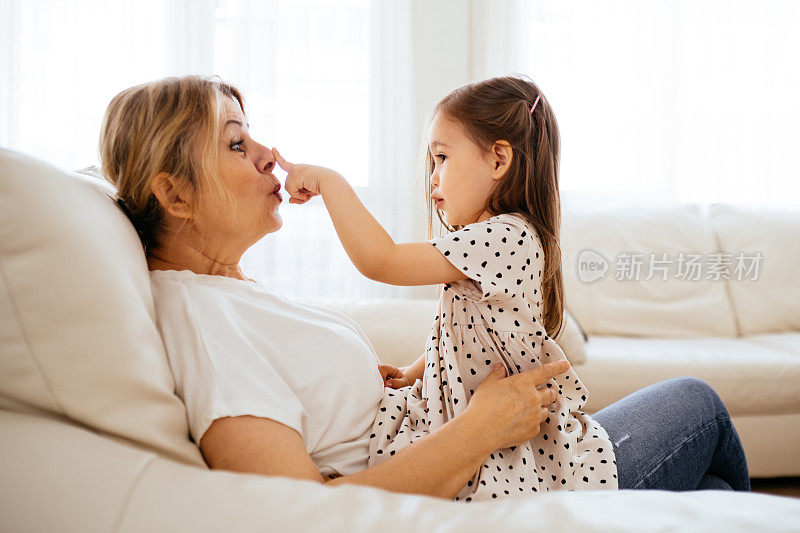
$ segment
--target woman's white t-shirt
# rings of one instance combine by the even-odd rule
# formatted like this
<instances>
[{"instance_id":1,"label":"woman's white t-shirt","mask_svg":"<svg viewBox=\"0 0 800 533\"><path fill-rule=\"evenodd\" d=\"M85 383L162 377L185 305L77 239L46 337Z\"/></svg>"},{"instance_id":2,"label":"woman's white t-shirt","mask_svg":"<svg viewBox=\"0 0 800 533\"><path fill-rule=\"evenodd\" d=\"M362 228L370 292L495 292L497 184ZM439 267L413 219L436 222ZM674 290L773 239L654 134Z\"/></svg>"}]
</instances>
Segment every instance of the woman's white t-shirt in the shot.
<instances>
[{"instance_id":1,"label":"woman's white t-shirt","mask_svg":"<svg viewBox=\"0 0 800 533\"><path fill-rule=\"evenodd\" d=\"M367 337L357 323L337 311L268 292L260 283L221 276L198 274L188 270L155 270L150 272L158 328L163 338L178 395L186 406L191 436L198 445L202 436L215 419L230 416L249 415L272 419L296 430L301 436L308 452L323 476L348 475L367 469L369 439L384 387L378 368L379 360Z\"/></svg>"}]
</instances>

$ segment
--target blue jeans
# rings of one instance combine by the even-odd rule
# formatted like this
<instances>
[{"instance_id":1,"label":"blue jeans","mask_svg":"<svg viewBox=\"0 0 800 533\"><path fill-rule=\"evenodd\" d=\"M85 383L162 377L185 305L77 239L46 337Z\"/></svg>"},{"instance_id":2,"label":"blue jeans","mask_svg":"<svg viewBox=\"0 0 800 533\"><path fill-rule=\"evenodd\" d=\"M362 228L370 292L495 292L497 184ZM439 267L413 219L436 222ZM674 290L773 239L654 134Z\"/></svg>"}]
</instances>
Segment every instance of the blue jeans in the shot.
<instances>
[{"instance_id":1,"label":"blue jeans","mask_svg":"<svg viewBox=\"0 0 800 533\"><path fill-rule=\"evenodd\" d=\"M647 489L681 491L708 489L750 491L750 479L743 447L724 404L713 388L704 381L693 377L678 377L659 382L631 394L591 415L606 431L611 439L616 456L619 489Z\"/></svg>"}]
</instances>

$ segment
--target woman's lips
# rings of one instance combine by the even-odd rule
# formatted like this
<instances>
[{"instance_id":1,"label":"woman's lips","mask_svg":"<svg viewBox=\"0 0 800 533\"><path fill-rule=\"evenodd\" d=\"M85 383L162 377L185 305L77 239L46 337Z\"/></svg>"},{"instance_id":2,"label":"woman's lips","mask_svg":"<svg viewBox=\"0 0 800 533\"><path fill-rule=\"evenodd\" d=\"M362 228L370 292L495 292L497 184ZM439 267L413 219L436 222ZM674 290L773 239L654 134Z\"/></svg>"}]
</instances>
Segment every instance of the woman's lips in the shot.
<instances>
[{"instance_id":1,"label":"woman's lips","mask_svg":"<svg viewBox=\"0 0 800 533\"><path fill-rule=\"evenodd\" d=\"M272 195L273 194L278 198L279 202L282 202L282 197L280 193L281 185L280 183L275 183L273 191Z\"/></svg>"}]
</instances>

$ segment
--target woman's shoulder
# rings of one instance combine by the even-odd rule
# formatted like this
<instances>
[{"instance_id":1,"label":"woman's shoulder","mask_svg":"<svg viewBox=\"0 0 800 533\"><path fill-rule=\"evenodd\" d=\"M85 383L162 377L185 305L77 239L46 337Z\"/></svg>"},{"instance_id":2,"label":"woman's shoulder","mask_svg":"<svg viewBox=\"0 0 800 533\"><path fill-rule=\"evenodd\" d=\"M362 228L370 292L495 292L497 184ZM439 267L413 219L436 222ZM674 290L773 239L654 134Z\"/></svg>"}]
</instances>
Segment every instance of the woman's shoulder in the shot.
<instances>
[{"instance_id":1,"label":"woman's shoulder","mask_svg":"<svg viewBox=\"0 0 800 533\"><path fill-rule=\"evenodd\" d=\"M256 280L246 280L217 275L199 274L189 270L150 270L149 275L154 292L169 292L176 289L187 290L192 292L199 291L221 295L234 296L244 294L255 295L262 299L280 301L288 304L288 300L284 295L272 292L262 283Z\"/></svg>"},{"instance_id":2,"label":"woman's shoulder","mask_svg":"<svg viewBox=\"0 0 800 533\"><path fill-rule=\"evenodd\" d=\"M329 323L339 323L357 331L358 325L348 316L336 309L334 305L326 305L325 301L272 292L262 282L242 280L223 276L199 274L189 270L151 270L150 275L156 307L163 312L175 313L180 301L183 306L195 309L193 314L208 317L216 316L220 312L239 312L249 316L256 308L263 312L275 313L301 320L322 320Z\"/></svg>"},{"instance_id":3,"label":"woman's shoulder","mask_svg":"<svg viewBox=\"0 0 800 533\"><path fill-rule=\"evenodd\" d=\"M272 292L262 283L215 275L199 274L189 270L149 270L153 300L158 314L181 314L183 309L192 310L194 316L214 317L221 312L252 312L254 307L271 312L278 312L293 304L283 295Z\"/></svg>"},{"instance_id":4,"label":"woman's shoulder","mask_svg":"<svg viewBox=\"0 0 800 533\"><path fill-rule=\"evenodd\" d=\"M250 281L218 275L200 274L188 269L179 270L165 269L148 270L152 281L157 282L166 282L171 281L185 283L191 283L201 285L211 285L237 287L258 286L260 282L254 281Z\"/></svg>"}]
</instances>

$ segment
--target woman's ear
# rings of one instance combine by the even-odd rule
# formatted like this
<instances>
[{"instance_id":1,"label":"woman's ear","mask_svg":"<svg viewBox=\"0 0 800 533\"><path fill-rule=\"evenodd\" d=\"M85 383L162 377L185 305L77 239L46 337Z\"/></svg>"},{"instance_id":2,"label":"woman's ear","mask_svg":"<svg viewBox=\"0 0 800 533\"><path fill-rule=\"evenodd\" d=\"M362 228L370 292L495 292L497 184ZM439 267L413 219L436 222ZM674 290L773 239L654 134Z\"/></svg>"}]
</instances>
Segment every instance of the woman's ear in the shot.
<instances>
[{"instance_id":1,"label":"woman's ear","mask_svg":"<svg viewBox=\"0 0 800 533\"><path fill-rule=\"evenodd\" d=\"M497 180L503 177L510 167L513 157L513 151L510 143L504 140L500 140L493 143L491 156L494 164L493 175L493 179Z\"/></svg>"},{"instance_id":2,"label":"woman's ear","mask_svg":"<svg viewBox=\"0 0 800 533\"><path fill-rule=\"evenodd\" d=\"M186 219L190 219L192 215L191 207L189 202L191 198L189 194L188 187L182 185L171 175L165 172L160 172L154 178L152 184L152 191L164 210L171 215L177 218Z\"/></svg>"}]
</instances>

